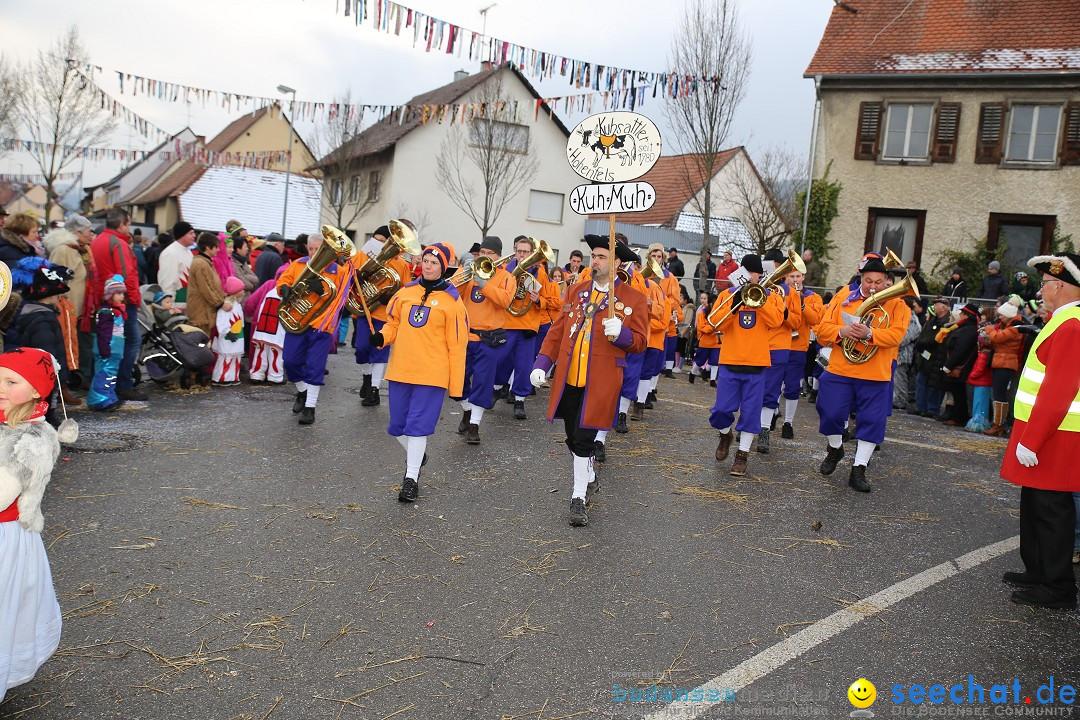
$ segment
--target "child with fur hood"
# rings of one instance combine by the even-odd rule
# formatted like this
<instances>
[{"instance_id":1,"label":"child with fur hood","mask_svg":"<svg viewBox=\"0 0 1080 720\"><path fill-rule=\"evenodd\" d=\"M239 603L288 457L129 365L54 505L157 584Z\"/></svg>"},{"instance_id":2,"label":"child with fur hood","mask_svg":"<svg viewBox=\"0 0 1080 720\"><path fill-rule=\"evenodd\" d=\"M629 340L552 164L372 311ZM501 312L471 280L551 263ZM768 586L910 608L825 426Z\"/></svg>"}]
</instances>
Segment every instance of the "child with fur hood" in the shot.
<instances>
[{"instance_id":1,"label":"child with fur hood","mask_svg":"<svg viewBox=\"0 0 1080 720\"><path fill-rule=\"evenodd\" d=\"M10 688L28 682L59 645L62 622L48 559L40 533L43 527L41 501L60 449L57 432L43 419L56 382L54 359L49 353L33 348L22 348L0 355L0 701Z\"/></svg>"}]
</instances>

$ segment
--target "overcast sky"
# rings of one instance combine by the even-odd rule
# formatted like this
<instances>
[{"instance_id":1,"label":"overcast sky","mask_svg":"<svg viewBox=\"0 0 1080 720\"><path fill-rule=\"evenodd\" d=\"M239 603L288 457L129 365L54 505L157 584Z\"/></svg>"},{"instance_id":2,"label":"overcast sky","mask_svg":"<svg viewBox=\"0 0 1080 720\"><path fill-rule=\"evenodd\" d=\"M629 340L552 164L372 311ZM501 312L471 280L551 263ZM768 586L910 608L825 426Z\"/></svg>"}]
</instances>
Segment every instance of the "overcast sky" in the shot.
<instances>
[{"instance_id":1,"label":"overcast sky","mask_svg":"<svg viewBox=\"0 0 1080 720\"><path fill-rule=\"evenodd\" d=\"M478 65L453 56L412 48L411 39L373 31L369 21L358 27L337 8L344 0L188 0L183 3L135 2L131 0L0 0L0 26L3 30L2 52L8 57L26 61L57 38L69 23L78 25L91 62L104 68L205 88L274 97L279 83L297 88L297 100L328 101L350 89L354 102L396 104L452 80L454 70L477 71ZM808 151L813 101L812 82L802 78L834 5L831 0L742 0L740 14L755 49L750 87L736 119L728 145L747 145L752 154L772 145L785 145L804 158ZM501 0L487 12L487 33L522 45L596 63L662 72L682 5L681 0L623 0L617 3L574 0ZM215 107L191 106L181 104L119 94L115 76L106 75L101 87L147 119L172 133L189 124L196 133L211 137L237 116ZM490 0L410 0L402 4L469 29L482 30L480 11ZM110 146L145 150L155 144L121 124ZM37 172L32 160L18 153L0 158L0 173ZM101 183L121 169L117 163L85 164L85 184ZM563 78L540 83L537 90L546 97L579 93ZM656 120L664 131L662 100L649 98L640 111ZM582 118L563 117L569 127Z\"/></svg>"}]
</instances>

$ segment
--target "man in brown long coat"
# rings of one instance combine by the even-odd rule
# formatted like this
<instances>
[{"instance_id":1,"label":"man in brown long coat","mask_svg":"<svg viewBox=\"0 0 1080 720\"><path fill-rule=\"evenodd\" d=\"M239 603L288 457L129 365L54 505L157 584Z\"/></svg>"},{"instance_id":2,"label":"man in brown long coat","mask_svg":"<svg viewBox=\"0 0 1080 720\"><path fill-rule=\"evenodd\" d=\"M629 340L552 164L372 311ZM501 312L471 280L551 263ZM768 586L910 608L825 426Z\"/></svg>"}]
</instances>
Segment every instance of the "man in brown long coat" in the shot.
<instances>
[{"instance_id":1,"label":"man in brown long coat","mask_svg":"<svg viewBox=\"0 0 1080 720\"><path fill-rule=\"evenodd\" d=\"M612 283L608 239L590 235L585 239L592 249L591 280L573 285L567 290L565 303L546 336L530 377L535 386L542 385L552 365L556 368L549 399L548 420L560 418L564 421L567 444L574 458L574 481L569 520L571 526L579 527L589 524L585 506L588 490L596 487L593 456L597 431L610 429L615 423L626 355L645 351L649 335L649 313L645 296L625 283L614 281L614 317L609 317L610 290ZM637 260L636 254L626 245L617 243L616 254L619 261Z\"/></svg>"},{"instance_id":2,"label":"man in brown long coat","mask_svg":"<svg viewBox=\"0 0 1080 720\"><path fill-rule=\"evenodd\" d=\"M198 254L193 258L188 274L187 301L186 311L190 324L200 328L209 338L216 323L216 313L226 300L220 279L213 264L213 259L220 251L218 238L213 233L201 233L197 241Z\"/></svg>"}]
</instances>

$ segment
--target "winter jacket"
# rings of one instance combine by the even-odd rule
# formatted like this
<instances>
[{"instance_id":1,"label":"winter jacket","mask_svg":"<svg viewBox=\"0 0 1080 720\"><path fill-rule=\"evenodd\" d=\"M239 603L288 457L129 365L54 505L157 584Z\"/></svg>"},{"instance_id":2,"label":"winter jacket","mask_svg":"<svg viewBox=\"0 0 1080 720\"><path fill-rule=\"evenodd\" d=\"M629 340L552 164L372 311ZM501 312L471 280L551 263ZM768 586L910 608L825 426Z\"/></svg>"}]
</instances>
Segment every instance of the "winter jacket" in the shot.
<instances>
[{"instance_id":1,"label":"winter jacket","mask_svg":"<svg viewBox=\"0 0 1080 720\"><path fill-rule=\"evenodd\" d=\"M993 275L988 274L983 279L979 298L996 299L1009 293L1008 281L1001 273Z\"/></svg>"},{"instance_id":2,"label":"winter jacket","mask_svg":"<svg viewBox=\"0 0 1080 720\"><path fill-rule=\"evenodd\" d=\"M27 239L5 228L0 228L0 260L7 264L9 268L13 267L22 259L37 256L36 252Z\"/></svg>"},{"instance_id":3,"label":"winter jacket","mask_svg":"<svg viewBox=\"0 0 1080 720\"><path fill-rule=\"evenodd\" d=\"M275 278L275 274L284 261L281 255L273 245L266 244L259 255L255 267L255 272L259 286L260 285Z\"/></svg>"},{"instance_id":4,"label":"winter jacket","mask_svg":"<svg viewBox=\"0 0 1080 720\"><path fill-rule=\"evenodd\" d=\"M248 264L247 259L238 255L233 253L231 257L235 276L243 282L245 294L250 294L259 284L258 277Z\"/></svg>"},{"instance_id":5,"label":"winter jacket","mask_svg":"<svg viewBox=\"0 0 1080 720\"><path fill-rule=\"evenodd\" d=\"M936 342L935 337L940 329L949 321L948 315L940 318L932 315L922 327L915 343L915 352L917 368L922 372L929 372L934 368L939 368L944 364L945 356L944 345Z\"/></svg>"},{"instance_id":6,"label":"winter jacket","mask_svg":"<svg viewBox=\"0 0 1080 720\"><path fill-rule=\"evenodd\" d=\"M973 367L967 378L967 384L976 387L988 387L992 385L992 374L991 369L987 361L988 353L984 350L979 350Z\"/></svg>"},{"instance_id":7,"label":"winter jacket","mask_svg":"<svg viewBox=\"0 0 1080 720\"><path fill-rule=\"evenodd\" d=\"M125 278L126 304L138 306L141 302L137 261L130 245L130 238L112 229L107 228L91 242L90 249L95 270L91 285L88 289L91 298L99 307L104 290L105 280L117 274Z\"/></svg>"},{"instance_id":8,"label":"winter jacket","mask_svg":"<svg viewBox=\"0 0 1080 720\"><path fill-rule=\"evenodd\" d=\"M30 300L24 300L15 321L15 330L20 346L35 348L49 352L59 361L62 369L66 368L66 355L63 335L59 319L59 309L53 306Z\"/></svg>"},{"instance_id":9,"label":"winter jacket","mask_svg":"<svg viewBox=\"0 0 1080 720\"><path fill-rule=\"evenodd\" d=\"M69 268L73 272L72 277L67 283L70 289L66 296L74 308L76 319L82 314L87 286L87 279L88 273L77 236L62 227L50 232L44 239L44 244L49 262Z\"/></svg>"},{"instance_id":10,"label":"winter jacket","mask_svg":"<svg viewBox=\"0 0 1080 720\"><path fill-rule=\"evenodd\" d=\"M1017 295L1025 301L1029 301L1035 298L1040 289L1039 285L1029 279L1026 285L1021 285L1020 281L1014 281L1012 287L1012 293Z\"/></svg>"},{"instance_id":11,"label":"winter jacket","mask_svg":"<svg viewBox=\"0 0 1080 720\"><path fill-rule=\"evenodd\" d=\"M18 522L28 531L40 533L43 528L43 516L41 510L41 501L60 451L59 439L55 430L46 422L24 422L11 429L5 424L0 424L0 493L5 497L17 496Z\"/></svg>"},{"instance_id":12,"label":"winter jacket","mask_svg":"<svg viewBox=\"0 0 1080 720\"><path fill-rule=\"evenodd\" d=\"M930 386L939 389L965 383L970 372L974 365L977 354L977 347L978 329L975 323L969 320L959 324L949 332L942 343L945 349L945 358L943 366L931 369ZM943 368L954 369L958 367L962 370L959 378L950 378L946 376Z\"/></svg>"},{"instance_id":13,"label":"winter jacket","mask_svg":"<svg viewBox=\"0 0 1080 720\"><path fill-rule=\"evenodd\" d=\"M677 277L682 278L685 274L685 267L683 261L677 257L672 259L670 257L667 262L667 267L670 272Z\"/></svg>"},{"instance_id":14,"label":"winter jacket","mask_svg":"<svg viewBox=\"0 0 1080 720\"><path fill-rule=\"evenodd\" d=\"M188 277L186 313L191 324L199 328L210 337L216 322L217 311L224 303L225 295L217 272L210 258L200 254L194 257L191 264Z\"/></svg>"},{"instance_id":15,"label":"winter jacket","mask_svg":"<svg viewBox=\"0 0 1080 720\"><path fill-rule=\"evenodd\" d=\"M1001 368L1019 371L1021 366L1021 358L1024 342L1024 336L1015 329L1016 325L1023 324L1023 320L1019 315L1013 318L1005 320L999 320L985 329L986 334L994 349L992 361L992 368L997 369Z\"/></svg>"},{"instance_id":16,"label":"winter jacket","mask_svg":"<svg viewBox=\"0 0 1080 720\"><path fill-rule=\"evenodd\" d=\"M966 299L968 295L968 291L965 280L961 279L955 281L950 278L946 283L941 294L948 298L953 298Z\"/></svg>"},{"instance_id":17,"label":"winter jacket","mask_svg":"<svg viewBox=\"0 0 1080 720\"><path fill-rule=\"evenodd\" d=\"M694 280L694 288L695 292L706 292L714 295L717 291L713 280L717 271L716 265L712 261L704 262L699 261L695 269Z\"/></svg>"}]
</instances>

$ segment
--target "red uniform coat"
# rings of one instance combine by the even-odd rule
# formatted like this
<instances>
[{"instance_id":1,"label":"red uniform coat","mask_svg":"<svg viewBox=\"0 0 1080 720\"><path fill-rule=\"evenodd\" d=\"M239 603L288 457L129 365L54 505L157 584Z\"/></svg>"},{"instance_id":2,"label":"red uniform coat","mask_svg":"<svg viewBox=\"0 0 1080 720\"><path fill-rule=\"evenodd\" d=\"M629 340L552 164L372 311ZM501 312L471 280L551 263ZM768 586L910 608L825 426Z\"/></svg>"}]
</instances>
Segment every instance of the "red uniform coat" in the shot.
<instances>
[{"instance_id":1,"label":"red uniform coat","mask_svg":"<svg viewBox=\"0 0 1080 720\"><path fill-rule=\"evenodd\" d=\"M1080 320L1069 319L1060 325L1037 349L1037 357L1047 368L1045 377L1040 387L1028 422L1015 420L1001 470L1001 477L1018 485L1046 490L1080 492L1080 473L1076 468L1076 443L1080 433L1057 430L1080 386ZM1037 454L1038 464L1029 468L1020 464L1015 455L1016 445L1020 443Z\"/></svg>"},{"instance_id":2,"label":"red uniform coat","mask_svg":"<svg viewBox=\"0 0 1080 720\"><path fill-rule=\"evenodd\" d=\"M623 334L613 342L604 335L603 321L609 314L605 307L593 315L587 374L580 427L594 429L608 429L612 426L617 412L626 354L643 352L647 346L650 332L649 313L645 295L618 281L615 285L615 302L624 304L622 309L616 308L615 315L623 320ZM545 339L534 366L548 371L555 364L549 401L548 420L553 420L565 386L575 339L570 329L579 330L592 289L592 281L575 284L568 289L563 309L555 319Z\"/></svg>"}]
</instances>

